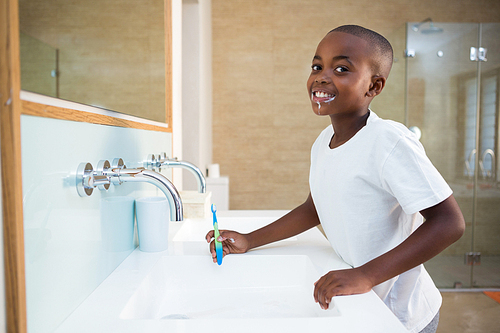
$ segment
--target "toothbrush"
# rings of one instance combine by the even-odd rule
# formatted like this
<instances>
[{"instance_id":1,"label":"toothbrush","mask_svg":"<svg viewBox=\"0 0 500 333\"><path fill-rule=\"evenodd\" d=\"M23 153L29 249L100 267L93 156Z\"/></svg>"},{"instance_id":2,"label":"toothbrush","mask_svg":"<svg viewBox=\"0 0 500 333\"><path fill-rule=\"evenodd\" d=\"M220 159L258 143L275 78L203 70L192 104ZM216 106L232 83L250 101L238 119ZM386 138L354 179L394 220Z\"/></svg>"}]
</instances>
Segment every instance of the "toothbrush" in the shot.
<instances>
[{"instance_id":1,"label":"toothbrush","mask_svg":"<svg viewBox=\"0 0 500 333\"><path fill-rule=\"evenodd\" d=\"M213 203L211 206L211 210L213 214L213 221L214 231L215 245L217 260L218 265L222 265L223 253L222 246L221 242L217 240L220 235L218 228L218 224L216 214L216 207Z\"/></svg>"}]
</instances>

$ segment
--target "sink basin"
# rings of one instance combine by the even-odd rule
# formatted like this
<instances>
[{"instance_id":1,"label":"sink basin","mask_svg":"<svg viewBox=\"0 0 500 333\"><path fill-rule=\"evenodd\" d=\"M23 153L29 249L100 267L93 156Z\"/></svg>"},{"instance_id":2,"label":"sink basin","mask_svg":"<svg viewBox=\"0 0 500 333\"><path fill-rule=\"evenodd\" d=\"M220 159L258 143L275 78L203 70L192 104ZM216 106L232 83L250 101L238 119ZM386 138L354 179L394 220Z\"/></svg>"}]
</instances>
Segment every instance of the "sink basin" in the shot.
<instances>
[{"instance_id":1,"label":"sink basin","mask_svg":"<svg viewBox=\"0 0 500 333\"><path fill-rule=\"evenodd\" d=\"M234 230L244 234L260 228L274 221L275 218L260 217L250 218L240 218L220 217L218 220L218 226L220 230ZM201 241L205 242L205 236L209 230L213 229L213 225L211 220L204 220L193 223L188 223L183 225L173 238L173 241ZM281 241L296 241L297 237L295 236Z\"/></svg>"},{"instance_id":2,"label":"sink basin","mask_svg":"<svg viewBox=\"0 0 500 333\"><path fill-rule=\"evenodd\" d=\"M162 257L155 265L126 304L120 315L120 319L149 319L172 320L225 318L225 319L246 318L290 318L331 317L340 316L340 312L333 302L328 310L322 310L313 298L313 283L321 276L308 257L303 255L268 255L264 256L244 254L225 257L222 266L215 265L209 256L176 256Z\"/></svg>"}]
</instances>

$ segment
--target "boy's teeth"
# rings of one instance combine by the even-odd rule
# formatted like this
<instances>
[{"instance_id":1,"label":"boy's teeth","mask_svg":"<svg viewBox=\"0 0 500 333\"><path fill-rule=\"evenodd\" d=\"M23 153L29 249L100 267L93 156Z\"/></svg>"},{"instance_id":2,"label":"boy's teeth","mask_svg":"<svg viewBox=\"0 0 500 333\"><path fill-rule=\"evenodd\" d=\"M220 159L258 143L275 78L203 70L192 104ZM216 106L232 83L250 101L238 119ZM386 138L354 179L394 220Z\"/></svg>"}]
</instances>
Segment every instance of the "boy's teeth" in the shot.
<instances>
[{"instance_id":1,"label":"boy's teeth","mask_svg":"<svg viewBox=\"0 0 500 333\"><path fill-rule=\"evenodd\" d=\"M334 96L334 95L329 94L324 92L318 91L316 93L315 91L315 96L319 98L330 98Z\"/></svg>"}]
</instances>

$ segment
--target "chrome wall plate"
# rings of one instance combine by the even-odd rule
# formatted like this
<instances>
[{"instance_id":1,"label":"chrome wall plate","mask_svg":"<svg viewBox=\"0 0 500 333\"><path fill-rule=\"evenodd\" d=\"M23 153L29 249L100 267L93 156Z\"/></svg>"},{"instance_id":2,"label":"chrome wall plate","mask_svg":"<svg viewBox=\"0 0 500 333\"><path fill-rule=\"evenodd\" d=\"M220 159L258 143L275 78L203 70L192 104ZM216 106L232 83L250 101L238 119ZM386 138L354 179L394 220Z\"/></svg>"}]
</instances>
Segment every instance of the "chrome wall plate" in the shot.
<instances>
[{"instance_id":1,"label":"chrome wall plate","mask_svg":"<svg viewBox=\"0 0 500 333\"><path fill-rule=\"evenodd\" d=\"M116 168L126 168L125 164L124 163L123 159L119 158L116 158L112 160L111 166L113 169Z\"/></svg>"},{"instance_id":2,"label":"chrome wall plate","mask_svg":"<svg viewBox=\"0 0 500 333\"><path fill-rule=\"evenodd\" d=\"M93 191L93 186L91 185L93 182L93 166L89 163L80 163L80 164L77 170L76 177L76 186L78 194L82 197L90 196Z\"/></svg>"},{"instance_id":3,"label":"chrome wall plate","mask_svg":"<svg viewBox=\"0 0 500 333\"><path fill-rule=\"evenodd\" d=\"M96 170L95 175L100 176L106 176L107 170L108 172L111 167L111 166L108 160L103 160L99 161L96 167ZM110 186L110 182L103 184L97 186L99 190L103 191L104 190L108 190Z\"/></svg>"}]
</instances>

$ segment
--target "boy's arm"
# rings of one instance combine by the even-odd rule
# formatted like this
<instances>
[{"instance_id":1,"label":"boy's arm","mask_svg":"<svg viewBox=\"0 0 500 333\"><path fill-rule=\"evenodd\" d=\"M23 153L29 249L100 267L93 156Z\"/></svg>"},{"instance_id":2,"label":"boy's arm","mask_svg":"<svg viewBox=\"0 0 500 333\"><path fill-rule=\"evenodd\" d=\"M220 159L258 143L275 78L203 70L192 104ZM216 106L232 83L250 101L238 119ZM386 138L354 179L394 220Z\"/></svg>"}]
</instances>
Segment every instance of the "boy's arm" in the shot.
<instances>
[{"instance_id":1,"label":"boy's arm","mask_svg":"<svg viewBox=\"0 0 500 333\"><path fill-rule=\"evenodd\" d=\"M221 230L219 238L223 245L223 254L226 255L230 253L244 253L251 249L267 244L294 236L320 224L319 219L310 193L308 197L304 203L274 222L248 234L241 234L235 231ZM216 253L213 240L211 241L214 234L212 229L206 236L206 240L210 243L210 250L215 263L216 257Z\"/></svg>"},{"instance_id":2,"label":"boy's arm","mask_svg":"<svg viewBox=\"0 0 500 333\"><path fill-rule=\"evenodd\" d=\"M462 214L453 196L451 196L442 202L420 212L425 219L424 223L399 245L390 251L359 267L353 269L329 272L315 283L314 297L316 302L319 302L321 307L326 309L333 296L357 294L370 291L373 287L425 262L438 254L461 237L465 229L465 222Z\"/></svg>"},{"instance_id":3,"label":"boy's arm","mask_svg":"<svg viewBox=\"0 0 500 333\"><path fill-rule=\"evenodd\" d=\"M247 238L249 242L249 249L255 248L267 244L294 236L320 224L320 222L310 193L304 203L274 222L260 229L254 231L248 234Z\"/></svg>"}]
</instances>

